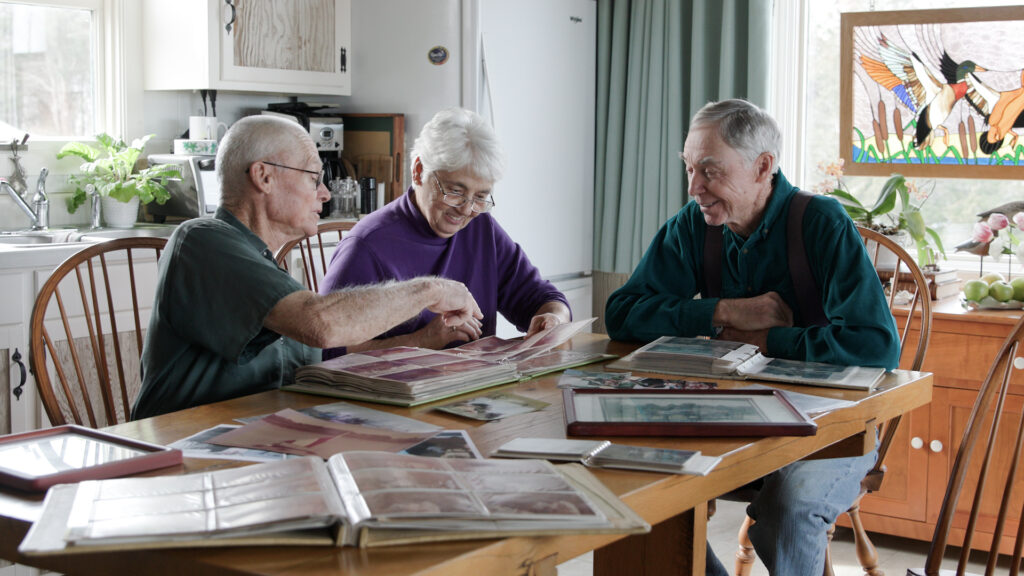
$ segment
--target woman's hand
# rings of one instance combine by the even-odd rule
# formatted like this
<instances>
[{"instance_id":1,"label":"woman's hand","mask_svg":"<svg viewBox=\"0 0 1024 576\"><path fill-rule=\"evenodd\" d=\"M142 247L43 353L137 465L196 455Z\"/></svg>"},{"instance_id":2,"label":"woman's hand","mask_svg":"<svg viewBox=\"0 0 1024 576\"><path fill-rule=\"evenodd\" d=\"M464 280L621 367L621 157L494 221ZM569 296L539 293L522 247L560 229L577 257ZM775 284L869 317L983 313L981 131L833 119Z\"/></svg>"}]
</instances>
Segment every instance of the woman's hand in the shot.
<instances>
[{"instance_id":1,"label":"woman's hand","mask_svg":"<svg viewBox=\"0 0 1024 576\"><path fill-rule=\"evenodd\" d=\"M544 304L539 308L531 320L526 336L528 338L537 333L564 323L568 323L571 319L571 314L568 308L562 303L558 301L552 301Z\"/></svg>"}]
</instances>

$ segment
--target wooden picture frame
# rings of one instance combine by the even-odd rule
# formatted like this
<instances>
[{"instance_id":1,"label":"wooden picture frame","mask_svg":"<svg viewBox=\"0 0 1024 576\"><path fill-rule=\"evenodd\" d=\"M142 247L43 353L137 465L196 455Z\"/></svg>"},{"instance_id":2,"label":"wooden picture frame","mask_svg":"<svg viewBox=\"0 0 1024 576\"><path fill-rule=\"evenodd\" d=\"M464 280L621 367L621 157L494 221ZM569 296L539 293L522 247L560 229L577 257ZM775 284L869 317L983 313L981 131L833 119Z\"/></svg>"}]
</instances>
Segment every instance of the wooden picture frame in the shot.
<instances>
[{"instance_id":1,"label":"wooden picture frame","mask_svg":"<svg viewBox=\"0 0 1024 576\"><path fill-rule=\"evenodd\" d=\"M888 176L895 172L912 177L930 177L1018 179L1024 176L1024 137L1024 99L1013 99L1024 93L1024 10L1020 6L849 13L841 14L840 111L840 156L845 160L844 171L850 175Z\"/></svg>"},{"instance_id":2,"label":"wooden picture frame","mask_svg":"<svg viewBox=\"0 0 1024 576\"><path fill-rule=\"evenodd\" d=\"M583 436L726 436L734 437L785 436L806 436L816 434L817 426L808 416L791 404L779 391L771 389L655 390L599 389L572 388L562 390L567 434Z\"/></svg>"},{"instance_id":3,"label":"wooden picture frame","mask_svg":"<svg viewBox=\"0 0 1024 576\"><path fill-rule=\"evenodd\" d=\"M76 425L65 425L0 437L0 486L7 486L26 491L43 491L56 484L79 482L83 480L102 479L128 475L179 464L183 461L181 451L120 436Z\"/></svg>"}]
</instances>

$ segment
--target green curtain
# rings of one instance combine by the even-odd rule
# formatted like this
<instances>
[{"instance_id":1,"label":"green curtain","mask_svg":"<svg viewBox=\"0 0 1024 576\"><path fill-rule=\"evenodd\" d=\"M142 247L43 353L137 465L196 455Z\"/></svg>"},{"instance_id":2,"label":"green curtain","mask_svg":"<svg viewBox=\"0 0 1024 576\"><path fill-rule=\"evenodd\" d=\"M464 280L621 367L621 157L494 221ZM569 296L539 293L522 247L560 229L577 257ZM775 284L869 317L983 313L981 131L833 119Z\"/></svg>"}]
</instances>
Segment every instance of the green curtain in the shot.
<instances>
[{"instance_id":1,"label":"green curtain","mask_svg":"<svg viewBox=\"0 0 1024 576\"><path fill-rule=\"evenodd\" d=\"M771 0L598 0L598 31L595 184L595 272L630 274L660 226L680 209L687 198L685 173L679 157L690 117L707 102L740 96L763 106L767 105L771 10ZM595 302L595 309L604 304Z\"/></svg>"}]
</instances>

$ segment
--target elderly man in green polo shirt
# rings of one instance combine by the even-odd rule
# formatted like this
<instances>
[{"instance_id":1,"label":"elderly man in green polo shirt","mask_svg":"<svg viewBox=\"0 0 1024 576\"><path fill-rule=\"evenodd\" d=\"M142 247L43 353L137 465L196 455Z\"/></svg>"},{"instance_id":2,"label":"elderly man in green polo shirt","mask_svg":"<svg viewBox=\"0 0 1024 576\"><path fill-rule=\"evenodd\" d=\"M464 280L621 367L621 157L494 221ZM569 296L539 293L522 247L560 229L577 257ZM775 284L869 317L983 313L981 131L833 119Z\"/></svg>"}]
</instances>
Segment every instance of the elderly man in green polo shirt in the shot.
<instances>
[{"instance_id":1,"label":"elderly man in green polo shirt","mask_svg":"<svg viewBox=\"0 0 1024 576\"><path fill-rule=\"evenodd\" d=\"M315 234L322 203L328 199L319 154L309 134L296 123L269 116L251 116L236 122L222 140L217 157L217 171L222 189L222 202L213 218L194 219L180 225L169 240L159 264L159 277L152 315L142 354L143 387L131 413L133 420L276 388L291 380L295 367L320 361L320 349L359 344L419 314L425 308L441 315L446 325L455 327L483 315L463 283L432 277L349 289L323 295L308 290L275 264L274 254L286 241Z\"/></svg>"}]
</instances>

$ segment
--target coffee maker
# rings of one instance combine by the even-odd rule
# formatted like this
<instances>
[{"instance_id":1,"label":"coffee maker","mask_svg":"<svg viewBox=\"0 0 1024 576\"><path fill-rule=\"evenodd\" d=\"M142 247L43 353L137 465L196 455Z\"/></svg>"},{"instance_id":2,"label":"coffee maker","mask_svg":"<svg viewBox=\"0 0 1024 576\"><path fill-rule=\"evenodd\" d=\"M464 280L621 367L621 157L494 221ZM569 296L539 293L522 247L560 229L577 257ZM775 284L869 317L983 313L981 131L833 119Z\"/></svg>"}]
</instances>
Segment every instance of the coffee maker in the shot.
<instances>
[{"instance_id":1,"label":"coffee maker","mask_svg":"<svg viewBox=\"0 0 1024 576\"><path fill-rule=\"evenodd\" d=\"M278 116L295 121L308 130L318 150L324 169L324 181L326 185L337 177L343 179L350 176L341 159L343 147L344 124L340 109L323 105L314 105L302 102L289 102L285 103L271 103L261 114ZM325 209L325 215L330 211Z\"/></svg>"}]
</instances>

